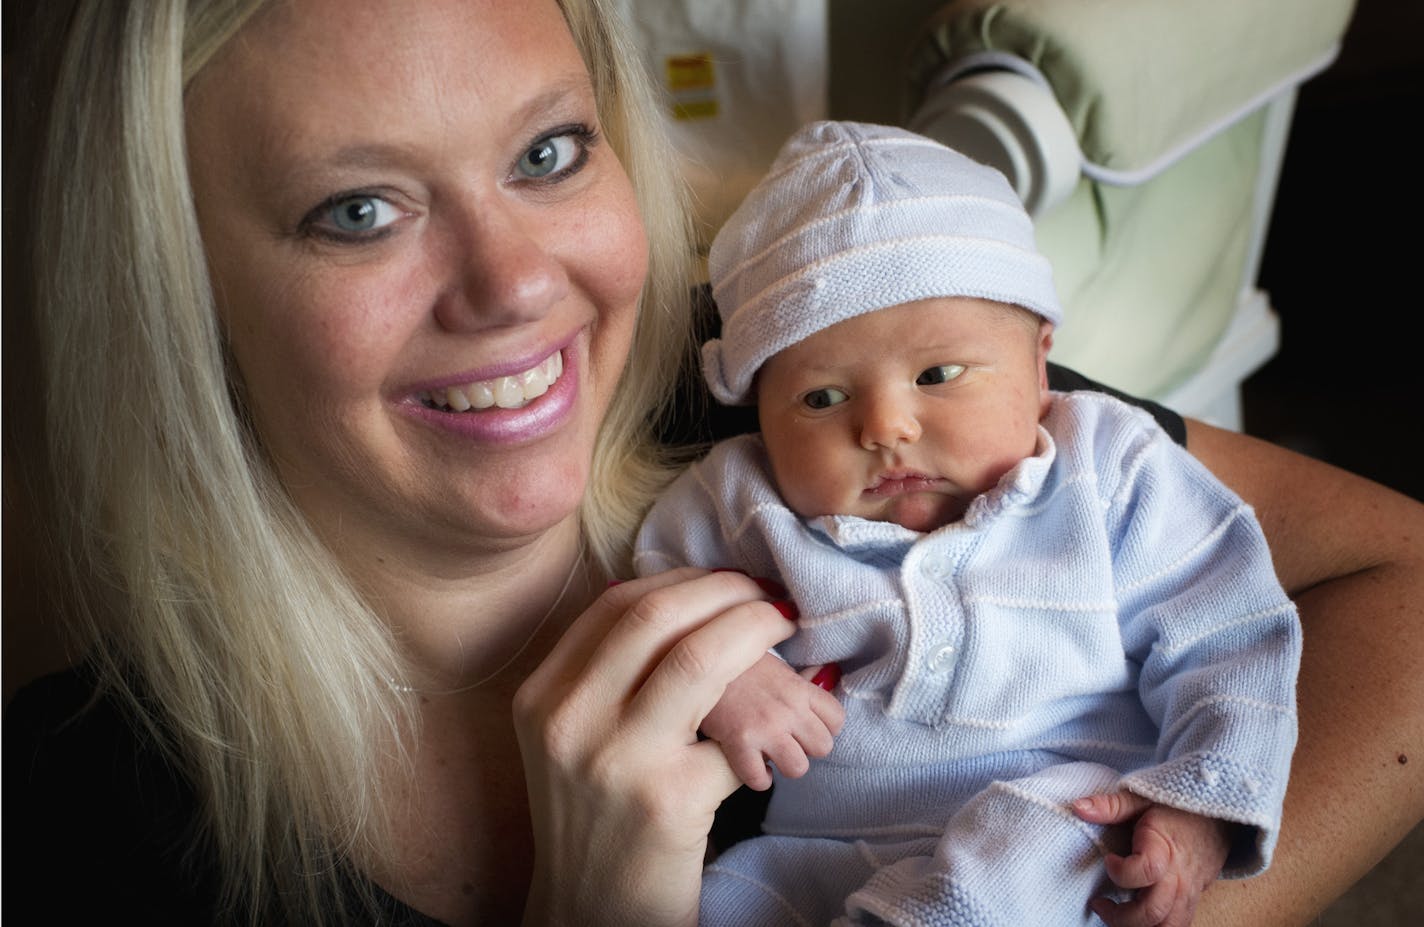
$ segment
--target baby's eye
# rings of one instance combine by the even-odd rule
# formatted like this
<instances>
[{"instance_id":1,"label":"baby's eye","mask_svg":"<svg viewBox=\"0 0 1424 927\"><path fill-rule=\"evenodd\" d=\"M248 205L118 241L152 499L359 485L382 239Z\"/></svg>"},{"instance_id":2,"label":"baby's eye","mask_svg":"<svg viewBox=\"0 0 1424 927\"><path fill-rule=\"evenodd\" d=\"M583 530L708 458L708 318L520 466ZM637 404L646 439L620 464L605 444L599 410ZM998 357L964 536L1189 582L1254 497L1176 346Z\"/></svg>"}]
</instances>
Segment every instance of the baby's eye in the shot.
<instances>
[{"instance_id":1,"label":"baby's eye","mask_svg":"<svg viewBox=\"0 0 1424 927\"><path fill-rule=\"evenodd\" d=\"M518 170L528 178L540 179L577 168L586 157L589 132L583 129L575 131L568 131L541 140L528 149L518 162Z\"/></svg>"},{"instance_id":2,"label":"baby's eye","mask_svg":"<svg viewBox=\"0 0 1424 927\"><path fill-rule=\"evenodd\" d=\"M813 410L825 409L843 402L849 397L842 391L834 388L822 388L808 392L802 398L804 405Z\"/></svg>"},{"instance_id":3,"label":"baby's eye","mask_svg":"<svg viewBox=\"0 0 1424 927\"><path fill-rule=\"evenodd\" d=\"M950 364L931 367L920 373L916 380L916 385L932 385L945 383L957 378L965 372L965 366L956 364Z\"/></svg>"}]
</instances>

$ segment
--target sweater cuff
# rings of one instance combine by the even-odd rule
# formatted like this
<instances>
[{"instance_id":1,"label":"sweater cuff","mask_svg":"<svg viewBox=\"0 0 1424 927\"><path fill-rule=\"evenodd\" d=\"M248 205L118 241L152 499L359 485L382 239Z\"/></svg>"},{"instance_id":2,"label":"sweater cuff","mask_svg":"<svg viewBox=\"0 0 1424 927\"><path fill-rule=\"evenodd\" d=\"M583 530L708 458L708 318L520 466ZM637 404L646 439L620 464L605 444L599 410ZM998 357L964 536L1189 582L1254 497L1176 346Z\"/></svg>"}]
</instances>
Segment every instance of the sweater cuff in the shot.
<instances>
[{"instance_id":1,"label":"sweater cuff","mask_svg":"<svg viewBox=\"0 0 1424 927\"><path fill-rule=\"evenodd\" d=\"M1249 767L1222 756L1211 754L1193 754L1123 776L1121 786L1152 801L1193 813L1242 825L1238 830L1222 873L1222 878L1243 878L1259 874L1269 866L1277 839L1285 786L1284 780L1265 771Z\"/></svg>"}]
</instances>

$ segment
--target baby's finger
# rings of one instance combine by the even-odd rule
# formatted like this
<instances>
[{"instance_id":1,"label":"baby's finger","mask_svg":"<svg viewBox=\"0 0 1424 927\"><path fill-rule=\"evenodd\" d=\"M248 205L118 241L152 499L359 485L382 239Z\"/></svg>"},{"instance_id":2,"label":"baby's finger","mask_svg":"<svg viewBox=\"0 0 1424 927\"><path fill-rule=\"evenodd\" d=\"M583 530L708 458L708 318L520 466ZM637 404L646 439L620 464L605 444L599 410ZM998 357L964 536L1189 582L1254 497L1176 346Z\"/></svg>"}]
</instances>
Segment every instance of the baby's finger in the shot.
<instances>
[{"instance_id":1,"label":"baby's finger","mask_svg":"<svg viewBox=\"0 0 1424 927\"><path fill-rule=\"evenodd\" d=\"M719 797L710 810L715 810L716 805L737 790L744 783L728 763L720 746L714 741L706 740L692 743L682 752L677 771L673 774L674 780L686 787L679 790L682 797L679 804L685 805L687 798L713 794ZM710 828L711 820L710 812L707 823ZM768 771L767 780L770 784L770 775Z\"/></svg>"},{"instance_id":2,"label":"baby's finger","mask_svg":"<svg viewBox=\"0 0 1424 927\"><path fill-rule=\"evenodd\" d=\"M827 693L814 693L811 704L813 711L828 731L830 735L835 736L840 734L844 726L845 720L845 709L839 701Z\"/></svg>"},{"instance_id":3,"label":"baby's finger","mask_svg":"<svg viewBox=\"0 0 1424 927\"><path fill-rule=\"evenodd\" d=\"M1115 883L1124 888L1138 888L1158 883L1169 871L1173 855L1172 846L1162 832L1152 827L1144 826L1147 822L1145 817L1134 828L1132 839L1132 854L1126 858L1110 856L1107 862L1108 875Z\"/></svg>"},{"instance_id":4,"label":"baby's finger","mask_svg":"<svg viewBox=\"0 0 1424 927\"><path fill-rule=\"evenodd\" d=\"M1098 794L1078 799L1072 803L1072 809L1077 816L1088 822L1106 825L1120 824L1130 821L1152 806L1152 801L1125 790L1115 792Z\"/></svg>"},{"instance_id":5,"label":"baby's finger","mask_svg":"<svg viewBox=\"0 0 1424 927\"><path fill-rule=\"evenodd\" d=\"M764 791L772 785L772 777L762 753L758 750L724 746L724 752L733 771L743 784L756 791Z\"/></svg>"},{"instance_id":6,"label":"baby's finger","mask_svg":"<svg viewBox=\"0 0 1424 927\"><path fill-rule=\"evenodd\" d=\"M809 761L805 752L797 740L788 735L777 739L768 745L767 756L780 773L790 778L801 778L809 769Z\"/></svg>"},{"instance_id":7,"label":"baby's finger","mask_svg":"<svg viewBox=\"0 0 1424 927\"><path fill-rule=\"evenodd\" d=\"M1137 889L1153 885L1160 881L1165 873L1169 850L1162 837L1154 832L1142 832L1134 836L1134 851L1130 856L1124 857L1114 854L1108 854L1105 859L1107 874L1114 884L1124 889Z\"/></svg>"},{"instance_id":8,"label":"baby's finger","mask_svg":"<svg viewBox=\"0 0 1424 927\"><path fill-rule=\"evenodd\" d=\"M1096 899L1091 906L1111 927L1164 927L1170 925L1185 927L1185 922L1180 920L1175 885L1165 882L1140 892L1131 901L1115 904L1105 899Z\"/></svg>"},{"instance_id":9,"label":"baby's finger","mask_svg":"<svg viewBox=\"0 0 1424 927\"><path fill-rule=\"evenodd\" d=\"M832 732L823 720L813 714L801 716L791 733L802 752L811 757L824 757L830 753L834 744Z\"/></svg>"}]
</instances>

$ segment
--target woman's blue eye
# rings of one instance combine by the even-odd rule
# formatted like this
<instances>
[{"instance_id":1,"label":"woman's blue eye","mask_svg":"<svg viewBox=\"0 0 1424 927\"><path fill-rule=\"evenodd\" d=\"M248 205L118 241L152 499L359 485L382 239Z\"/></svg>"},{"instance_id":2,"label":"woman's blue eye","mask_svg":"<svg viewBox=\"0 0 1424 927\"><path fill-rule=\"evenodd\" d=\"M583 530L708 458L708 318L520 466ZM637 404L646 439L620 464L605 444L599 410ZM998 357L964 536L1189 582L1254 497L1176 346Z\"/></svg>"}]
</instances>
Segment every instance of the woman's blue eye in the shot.
<instances>
[{"instance_id":1,"label":"woman's blue eye","mask_svg":"<svg viewBox=\"0 0 1424 927\"><path fill-rule=\"evenodd\" d=\"M809 408L816 410L824 409L843 402L849 397L842 391L834 388L824 388L810 391L802 397L803 403Z\"/></svg>"},{"instance_id":2,"label":"woman's blue eye","mask_svg":"<svg viewBox=\"0 0 1424 927\"><path fill-rule=\"evenodd\" d=\"M965 372L965 366L956 364L934 366L927 369L920 374L915 381L917 385L932 385L945 383L957 378Z\"/></svg>"},{"instance_id":3,"label":"woman's blue eye","mask_svg":"<svg viewBox=\"0 0 1424 927\"><path fill-rule=\"evenodd\" d=\"M387 202L377 197L368 195L354 195L337 200L329 209L328 214L331 224L344 233L356 234L373 232L388 225L399 217L398 211Z\"/></svg>"},{"instance_id":4,"label":"woman's blue eye","mask_svg":"<svg viewBox=\"0 0 1424 927\"><path fill-rule=\"evenodd\" d=\"M570 167L581 152L581 147L573 134L564 134L548 138L537 143L527 151L519 161L518 167L524 175L533 178L542 178Z\"/></svg>"}]
</instances>

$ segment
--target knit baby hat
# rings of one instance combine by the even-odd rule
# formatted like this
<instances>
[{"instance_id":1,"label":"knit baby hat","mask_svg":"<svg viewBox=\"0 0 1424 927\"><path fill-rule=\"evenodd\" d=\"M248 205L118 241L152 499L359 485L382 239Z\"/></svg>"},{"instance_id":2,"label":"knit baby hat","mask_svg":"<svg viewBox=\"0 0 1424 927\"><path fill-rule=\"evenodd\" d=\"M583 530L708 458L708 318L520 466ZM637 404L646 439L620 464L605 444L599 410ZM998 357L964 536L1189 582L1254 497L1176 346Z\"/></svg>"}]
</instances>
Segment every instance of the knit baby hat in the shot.
<instances>
[{"instance_id":1,"label":"knit baby hat","mask_svg":"<svg viewBox=\"0 0 1424 927\"><path fill-rule=\"evenodd\" d=\"M714 395L726 405L749 404L755 373L770 356L838 322L881 308L935 297L979 297L1021 306L1058 325L1062 316L1048 262L1036 249L1032 221L1002 174L926 137L895 127L824 120L807 125L787 140L766 176L751 191L716 236L709 254L709 276L722 322L721 337L702 346L703 372Z\"/></svg>"}]
</instances>

